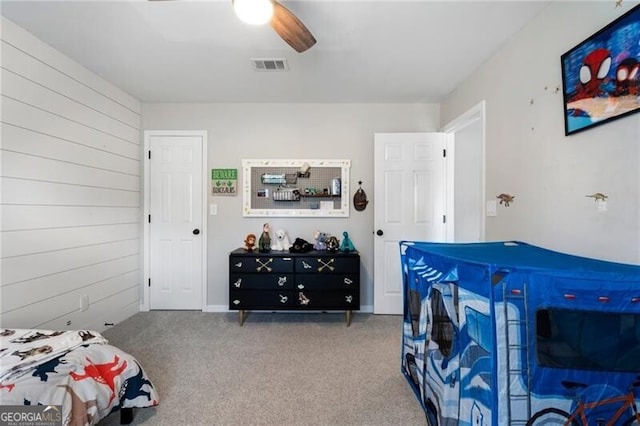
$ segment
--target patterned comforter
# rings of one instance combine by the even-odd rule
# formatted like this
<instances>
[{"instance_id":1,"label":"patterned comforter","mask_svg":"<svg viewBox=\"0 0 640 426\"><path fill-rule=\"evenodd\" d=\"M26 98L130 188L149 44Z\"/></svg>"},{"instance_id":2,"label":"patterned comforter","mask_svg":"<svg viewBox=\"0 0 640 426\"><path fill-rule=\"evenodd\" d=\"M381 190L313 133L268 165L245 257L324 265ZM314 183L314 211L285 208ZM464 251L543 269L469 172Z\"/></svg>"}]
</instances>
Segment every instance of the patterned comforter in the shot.
<instances>
[{"instance_id":1,"label":"patterned comforter","mask_svg":"<svg viewBox=\"0 0 640 426\"><path fill-rule=\"evenodd\" d=\"M154 386L134 357L109 344L103 336L93 330L63 331L20 329L0 329L0 405L61 405L63 424L76 426L93 425L112 412L124 408L157 406L158 398Z\"/></svg>"}]
</instances>

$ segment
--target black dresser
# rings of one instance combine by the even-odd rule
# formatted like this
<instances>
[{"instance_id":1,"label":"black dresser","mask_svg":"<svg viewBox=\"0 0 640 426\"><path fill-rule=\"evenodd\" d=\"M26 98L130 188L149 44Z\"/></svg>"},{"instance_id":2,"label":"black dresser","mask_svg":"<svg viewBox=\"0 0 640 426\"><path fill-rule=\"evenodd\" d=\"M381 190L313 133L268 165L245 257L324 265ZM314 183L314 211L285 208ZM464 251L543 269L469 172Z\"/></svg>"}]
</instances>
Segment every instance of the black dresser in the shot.
<instances>
[{"instance_id":1,"label":"black dresser","mask_svg":"<svg viewBox=\"0 0 640 426\"><path fill-rule=\"evenodd\" d=\"M360 310L360 260L358 252L346 253L332 253L325 251L314 251L306 253L291 253L284 251L273 251L269 253L247 252L240 247L229 254L229 310L239 310L240 325L243 325L247 310L315 310L323 311L334 310L345 310L347 327L351 324L352 310Z\"/></svg>"}]
</instances>

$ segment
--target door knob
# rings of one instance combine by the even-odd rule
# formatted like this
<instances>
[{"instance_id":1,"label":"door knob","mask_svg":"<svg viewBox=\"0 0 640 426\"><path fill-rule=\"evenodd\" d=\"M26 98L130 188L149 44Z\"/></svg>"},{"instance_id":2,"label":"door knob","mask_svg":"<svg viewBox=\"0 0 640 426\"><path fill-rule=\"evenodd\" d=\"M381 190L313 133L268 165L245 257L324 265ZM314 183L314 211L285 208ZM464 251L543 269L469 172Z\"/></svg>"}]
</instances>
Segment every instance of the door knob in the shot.
<instances>
[{"instance_id":1,"label":"door knob","mask_svg":"<svg viewBox=\"0 0 640 426\"><path fill-rule=\"evenodd\" d=\"M196 229L193 230L193 234L196 235L198 235L200 232L200 230L196 228Z\"/></svg>"},{"instance_id":2,"label":"door knob","mask_svg":"<svg viewBox=\"0 0 640 426\"><path fill-rule=\"evenodd\" d=\"M378 236L382 236L383 235L383 231L380 229L379 228L376 232L376 233Z\"/></svg>"}]
</instances>

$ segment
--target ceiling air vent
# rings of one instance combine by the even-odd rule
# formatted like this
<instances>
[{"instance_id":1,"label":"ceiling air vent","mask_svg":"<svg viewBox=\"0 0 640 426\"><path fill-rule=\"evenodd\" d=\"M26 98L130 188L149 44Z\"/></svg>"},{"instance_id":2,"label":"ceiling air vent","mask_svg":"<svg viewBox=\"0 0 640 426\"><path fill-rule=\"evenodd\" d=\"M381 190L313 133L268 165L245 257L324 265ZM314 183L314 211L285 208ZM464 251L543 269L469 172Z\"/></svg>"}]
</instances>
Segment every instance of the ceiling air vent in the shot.
<instances>
[{"instance_id":1,"label":"ceiling air vent","mask_svg":"<svg viewBox=\"0 0 640 426\"><path fill-rule=\"evenodd\" d=\"M252 58L251 61L255 71L288 71L288 64L286 59L272 59L256 58Z\"/></svg>"}]
</instances>

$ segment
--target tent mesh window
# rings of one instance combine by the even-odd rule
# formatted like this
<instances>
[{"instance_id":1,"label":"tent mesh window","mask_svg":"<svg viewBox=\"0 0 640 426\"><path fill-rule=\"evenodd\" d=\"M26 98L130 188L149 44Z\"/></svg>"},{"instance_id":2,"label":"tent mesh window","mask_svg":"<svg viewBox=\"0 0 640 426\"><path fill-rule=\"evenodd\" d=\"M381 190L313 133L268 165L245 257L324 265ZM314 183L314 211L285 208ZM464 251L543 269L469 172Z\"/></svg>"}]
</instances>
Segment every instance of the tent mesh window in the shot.
<instances>
[{"instance_id":1,"label":"tent mesh window","mask_svg":"<svg viewBox=\"0 0 640 426\"><path fill-rule=\"evenodd\" d=\"M432 293L431 304L433 319L432 340L438 344L440 350L445 357L449 357L451 353L454 333L454 328L445 306L441 292L434 289Z\"/></svg>"},{"instance_id":2,"label":"tent mesh window","mask_svg":"<svg viewBox=\"0 0 640 426\"><path fill-rule=\"evenodd\" d=\"M615 313L596 311L556 309L541 309L536 312L536 356L539 365L557 368L573 368L606 371L640 371L640 314Z\"/></svg>"},{"instance_id":3,"label":"tent mesh window","mask_svg":"<svg viewBox=\"0 0 640 426\"><path fill-rule=\"evenodd\" d=\"M415 339L419 334L420 309L421 305L420 293L418 291L407 289L407 302L405 305L406 312L405 313L405 318L409 319L411 323L412 330L412 334Z\"/></svg>"}]
</instances>

